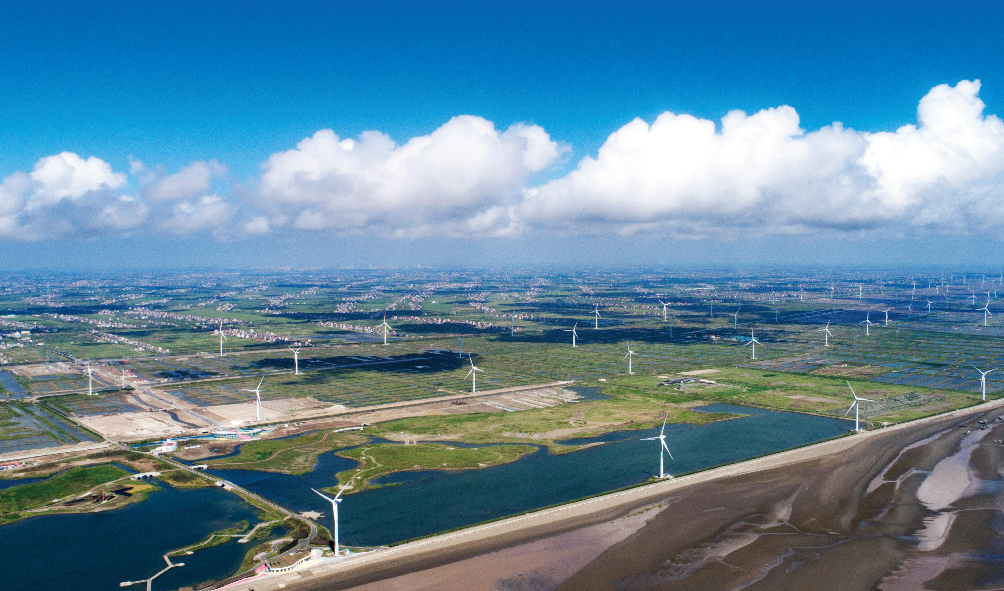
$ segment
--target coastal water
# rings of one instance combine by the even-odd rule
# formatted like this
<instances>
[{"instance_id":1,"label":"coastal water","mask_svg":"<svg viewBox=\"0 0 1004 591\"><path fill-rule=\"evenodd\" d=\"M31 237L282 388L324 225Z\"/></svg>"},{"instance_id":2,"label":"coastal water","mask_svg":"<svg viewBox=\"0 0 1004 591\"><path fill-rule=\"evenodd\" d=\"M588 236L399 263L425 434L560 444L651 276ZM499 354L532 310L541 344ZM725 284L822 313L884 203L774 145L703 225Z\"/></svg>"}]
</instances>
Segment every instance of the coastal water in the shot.
<instances>
[{"instance_id":1,"label":"coastal water","mask_svg":"<svg viewBox=\"0 0 1004 591\"><path fill-rule=\"evenodd\" d=\"M149 578L166 566L162 556L166 552L199 542L210 533L232 526L244 520L255 523L256 511L235 495L216 488L180 490L162 484L163 490L152 493L146 501L118 509L99 513L43 516L27 519L0 527L0 588L21 591L50 591L56 589L72 589L76 591L106 591L119 588L119 583ZM237 569L250 546L233 541L173 560L186 566L172 569L154 581L153 590L168 590L230 575ZM126 588L143 589L145 585Z\"/></svg>"},{"instance_id":2,"label":"coastal water","mask_svg":"<svg viewBox=\"0 0 1004 591\"><path fill-rule=\"evenodd\" d=\"M657 429L612 433L593 439L608 443L572 453L553 454L542 448L516 462L478 470L454 471L419 471L396 474L381 481L392 485L345 496L340 506L340 529L342 544L365 546L389 544L597 494L646 481L659 472L659 442L639 440L659 434ZM694 471L815 442L845 433L851 424L846 420L728 405L712 405L700 409L710 412L735 412L746 416L703 426L667 426L667 443L675 459L666 459L666 472L677 474ZM328 453L321 456L313 472L299 476L240 470L211 471L295 511L318 511L326 516L319 521L330 528L330 505L309 489L335 485L335 473L354 467L356 463Z\"/></svg>"}]
</instances>

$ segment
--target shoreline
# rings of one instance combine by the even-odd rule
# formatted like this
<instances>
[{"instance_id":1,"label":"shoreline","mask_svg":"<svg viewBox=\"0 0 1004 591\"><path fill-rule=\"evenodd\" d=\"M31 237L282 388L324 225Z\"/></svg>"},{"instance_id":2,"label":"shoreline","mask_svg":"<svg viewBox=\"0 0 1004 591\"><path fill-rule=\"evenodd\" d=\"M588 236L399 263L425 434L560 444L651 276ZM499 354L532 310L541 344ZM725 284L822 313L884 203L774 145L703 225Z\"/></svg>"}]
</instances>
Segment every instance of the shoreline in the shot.
<instances>
[{"instance_id":1,"label":"shoreline","mask_svg":"<svg viewBox=\"0 0 1004 591\"><path fill-rule=\"evenodd\" d=\"M451 560L482 553L602 521L627 509L646 504L675 491L721 479L751 474L836 454L883 436L984 412L1004 406L1003 398L870 431L866 431L670 479L561 505L408 542L348 559L320 564L289 575L271 576L267 579L251 580L227 588L242 589L273 582L292 588L308 588L308 580L326 579L324 588L345 588L422 569L426 565L442 564ZM381 575L374 576L374 568L380 570ZM279 588L263 585L261 589Z\"/></svg>"}]
</instances>

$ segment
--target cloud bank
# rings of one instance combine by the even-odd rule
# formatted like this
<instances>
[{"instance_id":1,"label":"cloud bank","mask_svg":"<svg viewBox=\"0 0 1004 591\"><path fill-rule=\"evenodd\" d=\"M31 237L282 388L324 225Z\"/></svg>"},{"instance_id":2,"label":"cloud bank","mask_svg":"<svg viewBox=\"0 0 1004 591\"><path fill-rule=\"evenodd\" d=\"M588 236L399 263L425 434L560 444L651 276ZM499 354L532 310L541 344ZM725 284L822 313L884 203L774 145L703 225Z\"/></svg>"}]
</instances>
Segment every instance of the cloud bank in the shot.
<instances>
[{"instance_id":1,"label":"cloud bank","mask_svg":"<svg viewBox=\"0 0 1004 591\"><path fill-rule=\"evenodd\" d=\"M429 134L399 144L380 131L366 131L353 140L326 128L263 161L258 178L237 190L222 163L197 161L173 173L132 160L129 173L117 172L104 160L66 152L40 159L31 172L16 172L0 182L0 238L22 240L99 236L146 232L174 235L208 234L223 237L293 231L335 234L374 233L385 236L505 236L547 231L606 234L656 233L673 237L731 235L805 234L820 231L880 233L884 236L955 232L996 236L1004 217L1004 121L984 112L979 80L933 87L919 102L916 124L878 133L854 131L837 122L813 131L802 130L796 109L784 105L752 113L732 111L718 122L666 111L650 123L637 118L610 134L597 153L580 159L567 174L546 182L536 181L543 174L556 176L569 149L538 126L518 123L502 131L479 116L457 116Z\"/></svg>"},{"instance_id":2,"label":"cloud bank","mask_svg":"<svg viewBox=\"0 0 1004 591\"><path fill-rule=\"evenodd\" d=\"M663 113L651 125L637 118L611 135L594 157L584 157L566 177L529 189L516 214L528 223L569 227L580 225L614 227L622 232L651 228L684 235L742 228L761 233L809 232L822 228L857 230L880 227L901 231L913 227L958 231L982 231L1001 221L1000 197L1004 197L1004 124L995 116L983 116L984 103L977 96L981 83L964 81L953 87L942 85L931 90L919 103L917 125L907 125L893 132L867 133L846 129L838 122L808 133L801 129L797 112L788 105L748 114L738 110L728 113L717 128L714 122L683 114Z\"/></svg>"}]
</instances>

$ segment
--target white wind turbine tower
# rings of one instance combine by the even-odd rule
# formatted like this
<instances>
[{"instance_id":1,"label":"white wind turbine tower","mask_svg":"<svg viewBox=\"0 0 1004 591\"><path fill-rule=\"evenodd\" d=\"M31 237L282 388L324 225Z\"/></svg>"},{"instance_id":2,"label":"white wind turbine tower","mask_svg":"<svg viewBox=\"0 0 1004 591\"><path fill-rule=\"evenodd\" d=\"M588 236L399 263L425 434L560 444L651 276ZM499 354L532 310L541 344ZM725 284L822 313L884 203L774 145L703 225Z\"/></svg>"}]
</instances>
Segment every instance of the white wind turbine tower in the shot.
<instances>
[{"instance_id":1,"label":"white wind turbine tower","mask_svg":"<svg viewBox=\"0 0 1004 591\"><path fill-rule=\"evenodd\" d=\"M663 307L663 319L665 323L667 320L667 308L668 304L665 302L660 301L662 300L658 300Z\"/></svg>"},{"instance_id":2,"label":"white wind turbine tower","mask_svg":"<svg viewBox=\"0 0 1004 591\"><path fill-rule=\"evenodd\" d=\"M331 503L333 516L334 528L333 532L334 550L335 556L340 555L339 536L339 528L338 505L341 501L341 494L351 485L347 484L342 486L334 498L328 497L322 493L312 488L313 491Z\"/></svg>"},{"instance_id":3,"label":"white wind turbine tower","mask_svg":"<svg viewBox=\"0 0 1004 591\"><path fill-rule=\"evenodd\" d=\"M87 366L87 370L89 381L89 389L88 394L89 396L93 395L93 383L92 368L89 360Z\"/></svg>"},{"instance_id":4,"label":"white wind turbine tower","mask_svg":"<svg viewBox=\"0 0 1004 591\"><path fill-rule=\"evenodd\" d=\"M664 467L664 459L663 450L671 459L674 459L665 441L665 436L664 432L668 416L664 419L664 423L659 435L655 437L640 439L643 441L656 440L660 440L660 447L659 451L660 459L660 473L659 478L662 479L669 477L665 472Z\"/></svg>"},{"instance_id":5,"label":"white wind turbine tower","mask_svg":"<svg viewBox=\"0 0 1004 591\"><path fill-rule=\"evenodd\" d=\"M734 329L737 329L737 320L738 312L740 311L738 308L736 312L734 312Z\"/></svg>"},{"instance_id":6,"label":"white wind turbine tower","mask_svg":"<svg viewBox=\"0 0 1004 591\"><path fill-rule=\"evenodd\" d=\"M751 340L743 345L743 347L750 345L752 345L752 352L751 359L755 360L755 344L761 344L753 335L753 331L751 328Z\"/></svg>"},{"instance_id":7,"label":"white wind turbine tower","mask_svg":"<svg viewBox=\"0 0 1004 591\"><path fill-rule=\"evenodd\" d=\"M629 363L629 372L628 370L629 375L633 375L632 360L633 356L637 355L630 347L630 343L628 343L628 351L626 355L625 354L625 359L627 359Z\"/></svg>"},{"instance_id":8,"label":"white wind turbine tower","mask_svg":"<svg viewBox=\"0 0 1004 591\"><path fill-rule=\"evenodd\" d=\"M298 366L298 353L300 346L298 345L295 349L291 347L287 347L294 353L294 362L295 368L294 375L299 375Z\"/></svg>"},{"instance_id":9,"label":"white wind turbine tower","mask_svg":"<svg viewBox=\"0 0 1004 591\"><path fill-rule=\"evenodd\" d=\"M990 302L989 299L982 309L985 313L984 320L984 326L987 326L988 317L993 316L993 314L989 311L988 306Z\"/></svg>"},{"instance_id":10,"label":"white wind turbine tower","mask_svg":"<svg viewBox=\"0 0 1004 591\"><path fill-rule=\"evenodd\" d=\"M932 302L928 298L926 307L928 312L930 313L931 311Z\"/></svg>"},{"instance_id":11,"label":"white wind turbine tower","mask_svg":"<svg viewBox=\"0 0 1004 591\"><path fill-rule=\"evenodd\" d=\"M577 331L576 333L577 323L577 322L573 325L573 329L567 330L564 331L567 332L571 332L572 334L572 346L574 349L577 345L576 344Z\"/></svg>"},{"instance_id":12,"label":"white wind turbine tower","mask_svg":"<svg viewBox=\"0 0 1004 591\"><path fill-rule=\"evenodd\" d=\"M823 332L824 332L824 346L828 347L828 337L833 335L832 334L828 328L830 321L828 321L826 325L827 326L822 329L818 329Z\"/></svg>"},{"instance_id":13,"label":"white wind turbine tower","mask_svg":"<svg viewBox=\"0 0 1004 591\"><path fill-rule=\"evenodd\" d=\"M600 314L598 310L598 305L596 305L596 308L594 312L595 318L594 325L594 329L598 329L598 321L600 317Z\"/></svg>"},{"instance_id":14,"label":"white wind turbine tower","mask_svg":"<svg viewBox=\"0 0 1004 591\"><path fill-rule=\"evenodd\" d=\"M869 311L866 316L866 320L861 322L862 323L866 324L866 336L870 335L870 326L875 323L870 322L870 311Z\"/></svg>"},{"instance_id":15,"label":"white wind turbine tower","mask_svg":"<svg viewBox=\"0 0 1004 591\"><path fill-rule=\"evenodd\" d=\"M861 401L873 401L871 400L857 397L848 380L847 384L851 391L854 398L854 402L852 404L845 413L845 417L853 408L855 411L855 431L860 431L859 424L859 409Z\"/></svg>"},{"instance_id":16,"label":"white wind turbine tower","mask_svg":"<svg viewBox=\"0 0 1004 591\"><path fill-rule=\"evenodd\" d=\"M884 311L885 315L884 325L887 326L888 326L889 321L888 316L888 312L893 308L889 308Z\"/></svg>"},{"instance_id":17,"label":"white wind turbine tower","mask_svg":"<svg viewBox=\"0 0 1004 591\"><path fill-rule=\"evenodd\" d=\"M223 349L223 344L226 339L223 329L223 320L220 321L220 326L217 332L220 338L220 354L221 358L224 354Z\"/></svg>"},{"instance_id":18,"label":"white wind turbine tower","mask_svg":"<svg viewBox=\"0 0 1004 591\"><path fill-rule=\"evenodd\" d=\"M458 337L458 355L461 359L462 357L462 337Z\"/></svg>"},{"instance_id":19,"label":"white wind turbine tower","mask_svg":"<svg viewBox=\"0 0 1004 591\"><path fill-rule=\"evenodd\" d=\"M391 328L386 321L386 314L384 314L383 323L379 326L384 329L383 339L383 343L386 347L387 343L387 338L388 332Z\"/></svg>"},{"instance_id":20,"label":"white wind turbine tower","mask_svg":"<svg viewBox=\"0 0 1004 591\"><path fill-rule=\"evenodd\" d=\"M476 393L476 373L484 371L476 367L473 363L472 357L469 354L470 365L471 363L471 369L465 378L470 377L472 378L472 393Z\"/></svg>"},{"instance_id":21,"label":"white wind turbine tower","mask_svg":"<svg viewBox=\"0 0 1004 591\"><path fill-rule=\"evenodd\" d=\"M981 374L981 387L982 401L986 401L986 375L996 370L996 368L984 372L975 367L976 366L970 365Z\"/></svg>"},{"instance_id":22,"label":"white wind turbine tower","mask_svg":"<svg viewBox=\"0 0 1004 591\"><path fill-rule=\"evenodd\" d=\"M264 375L258 386L254 389L242 389L242 391L254 392L256 395L256 421L259 422L261 421L261 417L260 412L261 407L260 388L264 379Z\"/></svg>"}]
</instances>

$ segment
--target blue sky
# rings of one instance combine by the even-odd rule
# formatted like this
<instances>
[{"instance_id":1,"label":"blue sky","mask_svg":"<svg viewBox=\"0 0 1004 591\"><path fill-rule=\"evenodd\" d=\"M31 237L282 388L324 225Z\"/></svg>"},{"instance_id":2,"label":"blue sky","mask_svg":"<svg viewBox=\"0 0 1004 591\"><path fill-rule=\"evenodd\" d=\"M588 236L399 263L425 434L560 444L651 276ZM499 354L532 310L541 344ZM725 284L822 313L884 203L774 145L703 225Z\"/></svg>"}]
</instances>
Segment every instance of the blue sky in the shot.
<instances>
[{"instance_id":1,"label":"blue sky","mask_svg":"<svg viewBox=\"0 0 1004 591\"><path fill-rule=\"evenodd\" d=\"M612 263L633 250L655 264L667 249L683 262L728 262L749 257L736 236L756 236L768 263L855 263L854 256L796 246L823 231L836 245L867 241L891 252L889 265L910 261L930 243L929 258L969 265L973 245L1000 249L996 224L1002 174L995 116L1004 112L999 5L898 2L813 6L803 2L710 3L510 2L496 7L466 2L253 3L9 2L0 21L0 241L8 266L167 265L282 266L275 251L285 244L311 244L309 265L449 263L451 252L468 252L474 265L498 263L498 252L519 252L538 263ZM737 109L745 113L732 137L723 132L722 117ZM679 164L689 145L706 145L706 158ZM677 116L714 123L713 137ZM908 123L921 128L918 134L886 137ZM929 107L929 126L917 119L922 98ZM968 128L932 122L956 120L962 112ZM762 159L749 143L773 146ZM380 131L384 139L359 137L366 130ZM650 128L624 128L638 117ZM939 158L934 176L924 159ZM829 176L816 173L838 159ZM974 225L989 208L995 217Z\"/></svg>"}]
</instances>

